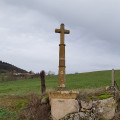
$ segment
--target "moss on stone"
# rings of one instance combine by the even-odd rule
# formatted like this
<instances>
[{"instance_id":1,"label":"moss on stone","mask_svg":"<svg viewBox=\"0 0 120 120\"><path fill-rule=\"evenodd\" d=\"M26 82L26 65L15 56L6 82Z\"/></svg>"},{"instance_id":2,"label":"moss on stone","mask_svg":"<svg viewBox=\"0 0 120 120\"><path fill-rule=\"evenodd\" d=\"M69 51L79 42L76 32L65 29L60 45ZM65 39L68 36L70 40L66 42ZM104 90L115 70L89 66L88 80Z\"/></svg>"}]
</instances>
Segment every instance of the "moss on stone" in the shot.
<instances>
[{"instance_id":1,"label":"moss on stone","mask_svg":"<svg viewBox=\"0 0 120 120\"><path fill-rule=\"evenodd\" d=\"M109 98L114 96L112 91L103 89L100 89L95 91L89 92L84 91L86 92L80 92L77 97L78 102L80 100L90 101L88 100L101 100Z\"/></svg>"},{"instance_id":2,"label":"moss on stone","mask_svg":"<svg viewBox=\"0 0 120 120\"><path fill-rule=\"evenodd\" d=\"M112 95L114 94L112 94L108 92L103 92L96 95L93 95L88 97L89 100L101 100L106 99L114 96Z\"/></svg>"},{"instance_id":3,"label":"moss on stone","mask_svg":"<svg viewBox=\"0 0 120 120\"><path fill-rule=\"evenodd\" d=\"M99 96L100 101L101 100L109 98L113 96L114 95L108 94L103 94Z\"/></svg>"}]
</instances>

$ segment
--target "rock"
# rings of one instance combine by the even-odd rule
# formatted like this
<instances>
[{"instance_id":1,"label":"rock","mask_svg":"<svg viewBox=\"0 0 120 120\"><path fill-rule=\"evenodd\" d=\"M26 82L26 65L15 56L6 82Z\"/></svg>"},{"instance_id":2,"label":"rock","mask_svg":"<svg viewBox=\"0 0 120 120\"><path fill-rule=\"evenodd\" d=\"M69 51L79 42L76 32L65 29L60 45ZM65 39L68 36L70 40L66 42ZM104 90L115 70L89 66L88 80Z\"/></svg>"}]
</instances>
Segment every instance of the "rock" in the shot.
<instances>
[{"instance_id":1,"label":"rock","mask_svg":"<svg viewBox=\"0 0 120 120\"><path fill-rule=\"evenodd\" d=\"M83 108L82 107L80 111L82 112L84 112L87 111Z\"/></svg>"},{"instance_id":2,"label":"rock","mask_svg":"<svg viewBox=\"0 0 120 120\"><path fill-rule=\"evenodd\" d=\"M73 118L69 118L68 120L73 120Z\"/></svg>"},{"instance_id":3,"label":"rock","mask_svg":"<svg viewBox=\"0 0 120 120\"><path fill-rule=\"evenodd\" d=\"M110 90L112 88L110 86L106 86L105 89L106 90Z\"/></svg>"},{"instance_id":4,"label":"rock","mask_svg":"<svg viewBox=\"0 0 120 120\"><path fill-rule=\"evenodd\" d=\"M41 100L41 104L47 104L49 101L49 99L47 98L42 98Z\"/></svg>"},{"instance_id":5,"label":"rock","mask_svg":"<svg viewBox=\"0 0 120 120\"><path fill-rule=\"evenodd\" d=\"M80 118L78 114L74 116L74 120L79 120Z\"/></svg>"},{"instance_id":6,"label":"rock","mask_svg":"<svg viewBox=\"0 0 120 120\"><path fill-rule=\"evenodd\" d=\"M82 108L87 109L91 109L92 107L92 100L88 101L85 101L81 100L81 104Z\"/></svg>"},{"instance_id":7,"label":"rock","mask_svg":"<svg viewBox=\"0 0 120 120\"><path fill-rule=\"evenodd\" d=\"M115 114L116 104L114 99L112 98L107 98L109 99L100 100L93 105L94 107L93 106L94 113L98 115L99 117L99 115L107 119L108 120L112 119L113 118Z\"/></svg>"},{"instance_id":8,"label":"rock","mask_svg":"<svg viewBox=\"0 0 120 120\"><path fill-rule=\"evenodd\" d=\"M89 118L89 119L90 120L95 120L90 117Z\"/></svg>"},{"instance_id":9,"label":"rock","mask_svg":"<svg viewBox=\"0 0 120 120\"><path fill-rule=\"evenodd\" d=\"M84 112L80 112L78 113L80 117L84 118L86 116Z\"/></svg>"},{"instance_id":10,"label":"rock","mask_svg":"<svg viewBox=\"0 0 120 120\"><path fill-rule=\"evenodd\" d=\"M63 118L59 120L68 120L70 117L71 119L70 114L68 114ZM74 114L73 113L73 115L74 115Z\"/></svg>"},{"instance_id":11,"label":"rock","mask_svg":"<svg viewBox=\"0 0 120 120\"><path fill-rule=\"evenodd\" d=\"M70 114L70 118L74 117L74 114Z\"/></svg>"},{"instance_id":12,"label":"rock","mask_svg":"<svg viewBox=\"0 0 120 120\"><path fill-rule=\"evenodd\" d=\"M80 112L79 111L79 105L77 100L73 99L62 99L52 98L51 101L51 112L53 120L58 120L62 118L66 115L70 113Z\"/></svg>"}]
</instances>

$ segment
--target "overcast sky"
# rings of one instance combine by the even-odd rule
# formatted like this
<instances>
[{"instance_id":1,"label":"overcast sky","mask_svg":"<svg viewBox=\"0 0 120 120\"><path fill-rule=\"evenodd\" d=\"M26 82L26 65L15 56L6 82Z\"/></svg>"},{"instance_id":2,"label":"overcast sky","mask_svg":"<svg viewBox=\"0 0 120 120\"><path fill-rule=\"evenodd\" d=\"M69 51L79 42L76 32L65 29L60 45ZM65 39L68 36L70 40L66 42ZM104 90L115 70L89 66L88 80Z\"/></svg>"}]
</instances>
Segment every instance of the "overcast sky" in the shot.
<instances>
[{"instance_id":1,"label":"overcast sky","mask_svg":"<svg viewBox=\"0 0 120 120\"><path fill-rule=\"evenodd\" d=\"M51 71L58 73L59 55L59 51L60 35L55 32L55 28L60 28L60 24L64 23L66 29L70 30L70 34L65 35L66 53L66 73L85 72L103 70L109 70L113 68L116 69L120 69L120 0L0 0L0 60L10 63L25 70L30 71L39 72L44 69L46 72Z\"/></svg>"}]
</instances>

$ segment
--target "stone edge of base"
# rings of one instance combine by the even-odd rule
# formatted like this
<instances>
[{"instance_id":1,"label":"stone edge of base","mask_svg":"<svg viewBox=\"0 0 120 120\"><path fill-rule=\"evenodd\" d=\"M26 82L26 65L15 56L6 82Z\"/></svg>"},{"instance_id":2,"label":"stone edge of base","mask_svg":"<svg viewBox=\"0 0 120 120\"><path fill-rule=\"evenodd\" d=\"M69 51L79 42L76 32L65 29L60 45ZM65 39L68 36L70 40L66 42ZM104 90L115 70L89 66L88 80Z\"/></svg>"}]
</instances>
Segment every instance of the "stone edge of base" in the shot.
<instances>
[{"instance_id":1,"label":"stone edge of base","mask_svg":"<svg viewBox=\"0 0 120 120\"><path fill-rule=\"evenodd\" d=\"M58 98L67 99L76 99L76 98L79 93L78 91L52 91L54 92L49 92L48 95L49 95L49 99L53 98L57 98L60 99Z\"/></svg>"}]
</instances>

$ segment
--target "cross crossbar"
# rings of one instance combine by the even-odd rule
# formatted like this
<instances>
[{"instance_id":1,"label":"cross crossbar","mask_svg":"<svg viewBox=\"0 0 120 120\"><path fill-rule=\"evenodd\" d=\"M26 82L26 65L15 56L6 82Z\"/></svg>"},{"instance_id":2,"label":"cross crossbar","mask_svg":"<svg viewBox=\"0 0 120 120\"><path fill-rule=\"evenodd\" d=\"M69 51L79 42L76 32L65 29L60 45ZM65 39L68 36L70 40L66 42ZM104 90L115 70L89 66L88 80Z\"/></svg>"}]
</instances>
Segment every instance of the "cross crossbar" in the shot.
<instances>
[{"instance_id":1,"label":"cross crossbar","mask_svg":"<svg viewBox=\"0 0 120 120\"><path fill-rule=\"evenodd\" d=\"M61 33L61 29L55 29L55 33ZM71 32L68 30L64 30L64 34L69 34Z\"/></svg>"}]
</instances>

